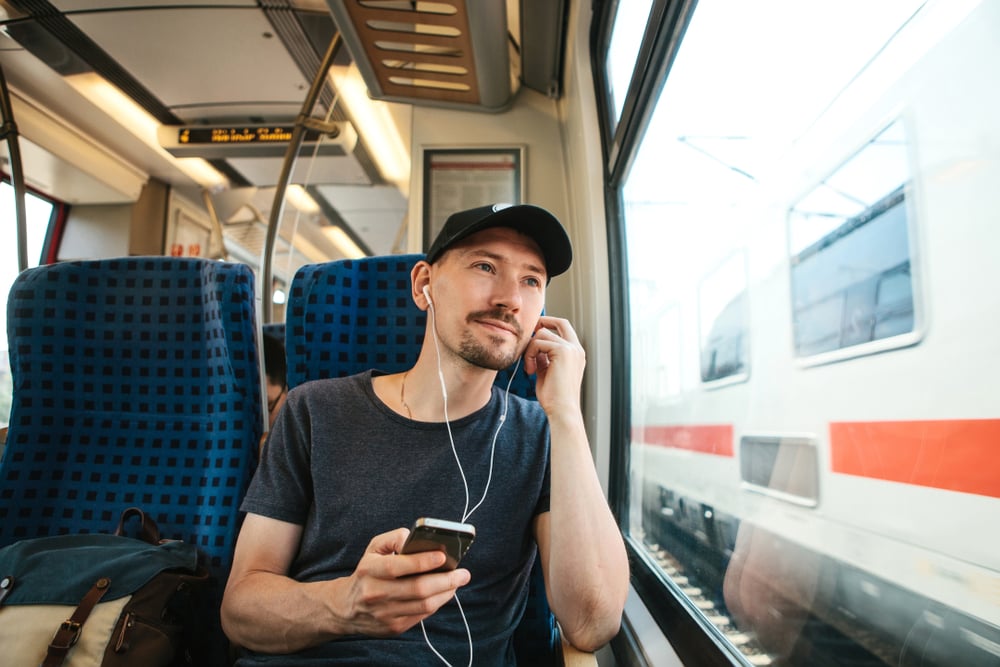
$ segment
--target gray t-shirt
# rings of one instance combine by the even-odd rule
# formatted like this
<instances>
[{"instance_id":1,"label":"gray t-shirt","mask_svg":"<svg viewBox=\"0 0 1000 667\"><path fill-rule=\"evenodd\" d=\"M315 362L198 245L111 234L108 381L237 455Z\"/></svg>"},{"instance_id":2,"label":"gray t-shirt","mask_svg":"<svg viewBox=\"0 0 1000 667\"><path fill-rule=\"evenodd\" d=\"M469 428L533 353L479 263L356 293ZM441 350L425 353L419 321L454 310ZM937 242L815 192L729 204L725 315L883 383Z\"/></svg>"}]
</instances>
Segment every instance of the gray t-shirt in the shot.
<instances>
[{"instance_id":1,"label":"gray t-shirt","mask_svg":"<svg viewBox=\"0 0 1000 667\"><path fill-rule=\"evenodd\" d=\"M350 377L309 382L291 391L264 449L262 460L241 508L245 511L304 526L302 542L289 574L299 581L326 580L351 574L374 535L410 525L420 516L460 521L467 499L446 424L412 421L395 413L378 399L371 385L375 370ZM471 582L457 593L471 631L476 665L515 665L510 640L525 605L528 575L537 551L531 528L534 516L549 509L549 426L540 406L494 387L490 402L479 411L450 423L452 438L468 484L470 510L481 500L490 475L491 446L507 401L509 412L496 440L492 475L485 501L467 520L476 527L476 539L461 564L471 572ZM247 655L239 665L387 665L442 664L427 646L419 625L395 638L348 637L290 656ZM454 666L468 662L468 640L458 607L453 599L424 623L431 644Z\"/></svg>"}]
</instances>

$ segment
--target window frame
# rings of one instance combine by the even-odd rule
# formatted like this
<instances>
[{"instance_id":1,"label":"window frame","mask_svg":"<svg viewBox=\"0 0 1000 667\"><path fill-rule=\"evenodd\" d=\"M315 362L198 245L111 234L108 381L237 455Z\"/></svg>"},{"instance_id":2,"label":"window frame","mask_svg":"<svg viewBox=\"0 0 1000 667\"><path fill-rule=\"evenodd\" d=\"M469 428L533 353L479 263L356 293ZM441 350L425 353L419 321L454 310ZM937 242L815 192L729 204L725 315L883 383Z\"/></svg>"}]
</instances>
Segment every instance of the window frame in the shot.
<instances>
[{"instance_id":1,"label":"window frame","mask_svg":"<svg viewBox=\"0 0 1000 667\"><path fill-rule=\"evenodd\" d=\"M631 397L629 370L631 362L628 285L622 185L638 151L639 142L650 122L655 106L698 0L654 0L631 80L617 125L612 127L613 111L606 74L606 56L618 0L608 0L596 6L591 31L591 67L593 72L605 167L604 177L610 289L618 298L611 298L611 387L611 453L609 463L609 502L623 530L631 568L631 583L664 635L685 664L697 664L709 667L747 664L702 616L675 584L661 574L641 544L628 534L629 516L628 472L630 467ZM611 643L616 654L625 654L640 640L633 635L628 623L623 623L623 632Z\"/></svg>"}]
</instances>

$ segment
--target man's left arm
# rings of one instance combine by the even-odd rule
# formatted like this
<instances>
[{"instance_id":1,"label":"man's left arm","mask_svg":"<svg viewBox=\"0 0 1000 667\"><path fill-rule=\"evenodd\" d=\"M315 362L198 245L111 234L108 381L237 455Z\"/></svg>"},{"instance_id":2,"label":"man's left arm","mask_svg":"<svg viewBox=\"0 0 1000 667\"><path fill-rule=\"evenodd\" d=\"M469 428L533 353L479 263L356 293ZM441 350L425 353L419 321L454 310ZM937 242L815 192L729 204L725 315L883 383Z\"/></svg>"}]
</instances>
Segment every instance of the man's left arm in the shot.
<instances>
[{"instance_id":1,"label":"man's left arm","mask_svg":"<svg viewBox=\"0 0 1000 667\"><path fill-rule=\"evenodd\" d=\"M525 371L536 374L536 394L549 420L551 446L550 511L536 517L534 529L545 578L548 601L567 640L580 650L593 651L607 643L618 632L629 583L628 562L621 534L604 496L593 462L580 405L580 391L585 363L585 354L572 326L564 319L543 316L525 355Z\"/></svg>"}]
</instances>

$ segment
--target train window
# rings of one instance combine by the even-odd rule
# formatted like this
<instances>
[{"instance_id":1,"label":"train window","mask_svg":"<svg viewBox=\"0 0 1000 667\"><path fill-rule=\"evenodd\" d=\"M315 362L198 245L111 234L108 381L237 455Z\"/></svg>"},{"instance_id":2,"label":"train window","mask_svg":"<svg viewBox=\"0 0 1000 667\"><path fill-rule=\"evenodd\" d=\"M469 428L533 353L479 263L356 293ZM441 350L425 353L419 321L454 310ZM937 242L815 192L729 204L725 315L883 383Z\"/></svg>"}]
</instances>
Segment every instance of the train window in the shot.
<instances>
[{"instance_id":1,"label":"train window","mask_svg":"<svg viewBox=\"0 0 1000 667\"><path fill-rule=\"evenodd\" d=\"M656 409L655 402L662 400L673 400L680 395L683 353L680 335L682 330L680 318L680 307L676 304L666 304L660 313L652 319L651 326L633 331L632 351L635 356L645 360L641 367L634 369L633 382L641 389L633 394L637 402L632 407L633 412L639 413L647 409Z\"/></svg>"},{"instance_id":2,"label":"train window","mask_svg":"<svg viewBox=\"0 0 1000 667\"><path fill-rule=\"evenodd\" d=\"M656 360L647 381L652 383L647 394L668 397L679 395L683 353L680 340L681 326L679 309L675 304L666 308L658 319L654 330L655 338L650 347L650 358Z\"/></svg>"},{"instance_id":3,"label":"train window","mask_svg":"<svg viewBox=\"0 0 1000 667\"><path fill-rule=\"evenodd\" d=\"M745 378L748 370L748 354L749 336L747 323L746 270L745 254L742 250L728 258L702 282L699 288L699 303L701 339L701 380L706 383L729 378L734 380Z\"/></svg>"},{"instance_id":4,"label":"train window","mask_svg":"<svg viewBox=\"0 0 1000 667\"><path fill-rule=\"evenodd\" d=\"M909 184L908 146L901 122L895 122L790 210L789 237L792 247L820 235L790 257L795 354L807 358L839 350L845 353L815 358L823 361L915 342L915 317L915 310L906 188ZM887 341L877 347L865 345L874 341Z\"/></svg>"},{"instance_id":5,"label":"train window","mask_svg":"<svg viewBox=\"0 0 1000 667\"><path fill-rule=\"evenodd\" d=\"M622 0L618 3L615 15L611 41L606 62L607 77L613 114L612 126L616 125L621 117L626 97L636 63L653 0Z\"/></svg>"},{"instance_id":6,"label":"train window","mask_svg":"<svg viewBox=\"0 0 1000 667\"><path fill-rule=\"evenodd\" d=\"M814 438L791 436L783 437L746 435L741 438L739 455L740 461L741 478L751 489L774 495L794 502L812 506L816 505L819 497L816 443Z\"/></svg>"},{"instance_id":7,"label":"train window","mask_svg":"<svg viewBox=\"0 0 1000 667\"><path fill-rule=\"evenodd\" d=\"M6 301L11 286L18 273L17 231L15 224L15 204L13 187L4 180L0 185L0 211L4 211L3 220L4 224L0 227L0 291L3 295L4 306L0 311L0 391L0 427L6 426L10 414L12 387L9 363L6 317ZM56 207L52 202L29 192L25 197L28 267L37 266L41 261L45 241Z\"/></svg>"},{"instance_id":8,"label":"train window","mask_svg":"<svg viewBox=\"0 0 1000 667\"><path fill-rule=\"evenodd\" d=\"M1000 658L1000 563L988 526L1000 525L1000 414L989 380L1000 373L995 335L1000 319L1000 264L995 258L1000 98L994 85L1000 54L1000 3L971 0L903 0L799 3L790 0L655 2L654 61L636 64L646 70L605 83L595 74L604 100L618 81L657 79L615 102L632 134L607 149L613 304L618 291L621 368L613 368L623 396L613 490L632 558L634 587L686 664L915 666L995 665ZM602 45L636 32L602 14ZM665 24L691 10L683 27Z\"/></svg>"}]
</instances>

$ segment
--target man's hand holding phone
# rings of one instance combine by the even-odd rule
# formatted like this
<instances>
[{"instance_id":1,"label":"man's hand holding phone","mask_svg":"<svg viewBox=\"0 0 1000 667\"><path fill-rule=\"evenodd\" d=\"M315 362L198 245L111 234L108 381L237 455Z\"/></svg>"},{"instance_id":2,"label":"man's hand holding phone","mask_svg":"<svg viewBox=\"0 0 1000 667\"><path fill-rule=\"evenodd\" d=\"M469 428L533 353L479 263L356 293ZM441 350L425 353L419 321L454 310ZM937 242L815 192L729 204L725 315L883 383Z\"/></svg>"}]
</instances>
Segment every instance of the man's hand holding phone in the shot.
<instances>
[{"instance_id":1,"label":"man's hand holding phone","mask_svg":"<svg viewBox=\"0 0 1000 667\"><path fill-rule=\"evenodd\" d=\"M402 528L378 535L372 539L353 574L349 578L346 621L356 633L379 637L392 636L402 633L433 614L453 597L458 589L470 581L469 571L462 568L443 570L448 560L444 552L437 550L426 550L409 554L401 553L411 532Z\"/></svg>"},{"instance_id":2,"label":"man's hand holding phone","mask_svg":"<svg viewBox=\"0 0 1000 667\"><path fill-rule=\"evenodd\" d=\"M401 554L411 554L427 552L440 552L446 555L446 562L434 571L447 571L455 569L475 539L475 527L469 524L425 517L421 517L416 520L405 543L400 551Z\"/></svg>"}]
</instances>

